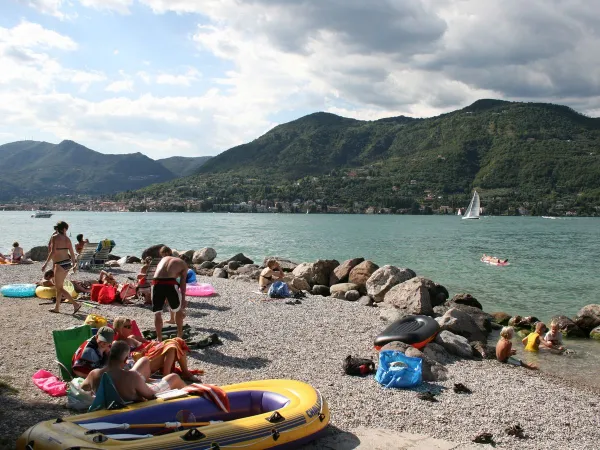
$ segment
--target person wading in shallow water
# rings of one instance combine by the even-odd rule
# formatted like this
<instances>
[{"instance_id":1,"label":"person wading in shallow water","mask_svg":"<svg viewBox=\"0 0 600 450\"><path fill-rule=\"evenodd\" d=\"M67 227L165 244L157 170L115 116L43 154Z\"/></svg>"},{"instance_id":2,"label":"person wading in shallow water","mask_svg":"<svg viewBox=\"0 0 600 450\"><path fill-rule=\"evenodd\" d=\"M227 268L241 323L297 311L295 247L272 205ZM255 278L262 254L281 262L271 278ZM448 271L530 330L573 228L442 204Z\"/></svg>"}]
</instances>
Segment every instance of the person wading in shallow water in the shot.
<instances>
[{"instance_id":1,"label":"person wading in shallow water","mask_svg":"<svg viewBox=\"0 0 600 450\"><path fill-rule=\"evenodd\" d=\"M175 313L175 321L177 325L177 337L183 338L183 324L184 312L186 304L185 295L188 266L182 259L172 256L172 250L168 247L164 246L160 249L160 253L163 257L159 263L151 283L152 285L151 289L152 309L155 315L155 327L158 341L162 341L162 329L163 325L162 314L163 304L167 301L172 312Z\"/></svg>"}]
</instances>

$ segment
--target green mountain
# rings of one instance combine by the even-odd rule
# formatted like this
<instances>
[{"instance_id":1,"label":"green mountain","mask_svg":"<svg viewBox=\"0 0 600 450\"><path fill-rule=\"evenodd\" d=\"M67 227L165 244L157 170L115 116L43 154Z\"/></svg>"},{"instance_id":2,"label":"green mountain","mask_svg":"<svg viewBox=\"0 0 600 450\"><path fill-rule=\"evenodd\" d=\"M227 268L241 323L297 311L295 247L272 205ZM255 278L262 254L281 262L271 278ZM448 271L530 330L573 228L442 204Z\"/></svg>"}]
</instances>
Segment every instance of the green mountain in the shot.
<instances>
[{"instance_id":1,"label":"green mountain","mask_svg":"<svg viewBox=\"0 0 600 450\"><path fill-rule=\"evenodd\" d=\"M97 195L138 189L153 183L158 183L174 179L175 175L159 163L140 153L113 155L103 154L89 149L69 139L57 144L33 141L19 141L0 146L0 156L3 178L0 188L0 200L23 199L35 199L47 197L82 194Z\"/></svg>"},{"instance_id":2,"label":"green mountain","mask_svg":"<svg viewBox=\"0 0 600 450\"><path fill-rule=\"evenodd\" d=\"M522 205L536 213L572 208L591 214L600 203L600 119L587 117L565 106L550 104L481 100L463 109L428 119L415 119L401 116L372 121L353 120L326 113L315 113L276 127L252 142L232 148L206 162L195 175L146 188L125 198L154 195L168 203L185 199L204 199L208 205L235 203L250 200L295 201L312 200L329 205L414 208L416 202L433 205L465 206L474 187L480 191L483 205L493 212L505 212Z\"/></svg>"},{"instance_id":3,"label":"green mountain","mask_svg":"<svg viewBox=\"0 0 600 450\"><path fill-rule=\"evenodd\" d=\"M212 156L192 157L187 157L175 156L156 160L171 172L179 177L181 177L193 174L197 171L199 167L206 163Z\"/></svg>"}]
</instances>

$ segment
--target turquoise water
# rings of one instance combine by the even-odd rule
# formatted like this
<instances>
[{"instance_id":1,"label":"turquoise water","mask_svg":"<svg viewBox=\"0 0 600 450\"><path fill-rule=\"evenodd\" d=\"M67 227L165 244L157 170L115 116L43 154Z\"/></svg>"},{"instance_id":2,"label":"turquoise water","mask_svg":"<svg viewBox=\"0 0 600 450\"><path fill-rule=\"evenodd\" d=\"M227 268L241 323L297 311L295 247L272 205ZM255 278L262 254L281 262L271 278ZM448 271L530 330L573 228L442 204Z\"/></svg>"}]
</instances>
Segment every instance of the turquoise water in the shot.
<instances>
[{"instance_id":1,"label":"turquoise water","mask_svg":"<svg viewBox=\"0 0 600 450\"><path fill-rule=\"evenodd\" d=\"M28 212L0 212L0 252L7 252L15 239L26 249L47 243L56 220L68 221L73 242L77 233L82 233L93 242L109 237L118 243L113 253L120 255L140 255L143 249L154 244L163 243L177 249L196 249L209 246L218 250L218 260L242 252L259 263L267 255L287 256L298 262L324 258L341 260L361 256L380 264L391 264L409 268L447 287L451 295L466 291L477 298L488 312L503 311L511 314L534 315L545 321L555 314L574 315L584 305L598 302L596 279L600 269L600 220L591 218L570 218L551 220L534 217L486 217L476 221L462 220L453 216L290 215L283 214L137 213L58 212L50 219L33 219ZM551 355L522 355L527 361L539 363L544 370L600 387L597 372L600 368L600 343L588 340L566 342L578 353L571 357ZM511 264L505 267L490 266L479 261L482 253L508 258ZM515 341L515 348L522 350L522 346Z\"/></svg>"},{"instance_id":2,"label":"turquoise water","mask_svg":"<svg viewBox=\"0 0 600 450\"><path fill-rule=\"evenodd\" d=\"M180 250L210 246L217 250L219 258L227 258L240 251L258 262L268 255L287 256L299 262L325 258L342 260L360 256L371 259L379 265L390 264L406 267L447 287L451 293L468 292L481 301L487 311L505 311L511 314L532 314L546 320L555 314L574 315L583 305L599 302L596 293L596 277L600 270L600 220L591 218L570 218L551 220L534 217L486 217L476 221L462 220L453 216L290 215L282 214L140 213L58 212L50 219L32 219L29 212L0 212L0 252L7 252L15 239L26 249L47 243L56 220L67 220L72 237L81 232L93 242L107 237L117 241L116 255L139 254L151 244L163 243ZM482 252L510 260L511 265L503 268L480 263Z\"/></svg>"}]
</instances>

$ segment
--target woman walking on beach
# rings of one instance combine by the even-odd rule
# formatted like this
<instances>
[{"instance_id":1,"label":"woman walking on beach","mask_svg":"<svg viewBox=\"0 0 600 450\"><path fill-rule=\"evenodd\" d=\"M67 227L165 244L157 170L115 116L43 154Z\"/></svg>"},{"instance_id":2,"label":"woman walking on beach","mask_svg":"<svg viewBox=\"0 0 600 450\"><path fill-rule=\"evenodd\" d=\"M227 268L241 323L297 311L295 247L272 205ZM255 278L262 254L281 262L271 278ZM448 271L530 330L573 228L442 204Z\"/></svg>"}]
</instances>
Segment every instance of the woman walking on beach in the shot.
<instances>
[{"instance_id":1,"label":"woman walking on beach","mask_svg":"<svg viewBox=\"0 0 600 450\"><path fill-rule=\"evenodd\" d=\"M70 269L74 267L76 262L75 258L75 254L71 240L67 237L66 233L68 226L67 222L61 221L54 228L55 232L52 236L50 240L48 257L42 267L42 272L44 272L51 257L54 263L54 280L56 288L56 301L55 308L49 311L55 313L59 313L62 297L66 298L69 303L73 304L74 308L73 314L77 313L81 307L81 304L75 302L71 296L63 287L67 275Z\"/></svg>"}]
</instances>

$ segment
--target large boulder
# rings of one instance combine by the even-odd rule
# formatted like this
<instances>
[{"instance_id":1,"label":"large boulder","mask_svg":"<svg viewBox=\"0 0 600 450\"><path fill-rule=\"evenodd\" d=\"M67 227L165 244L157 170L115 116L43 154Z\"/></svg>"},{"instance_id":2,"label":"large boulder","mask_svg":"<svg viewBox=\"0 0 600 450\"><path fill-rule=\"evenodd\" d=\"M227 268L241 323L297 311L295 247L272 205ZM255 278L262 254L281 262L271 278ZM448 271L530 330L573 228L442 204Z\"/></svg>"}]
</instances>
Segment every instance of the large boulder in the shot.
<instances>
[{"instance_id":1,"label":"large boulder","mask_svg":"<svg viewBox=\"0 0 600 450\"><path fill-rule=\"evenodd\" d=\"M575 322L566 316L562 315L552 317L551 321L556 321L559 330L564 336L571 337L588 337L588 333L587 333L574 323Z\"/></svg>"},{"instance_id":2,"label":"large boulder","mask_svg":"<svg viewBox=\"0 0 600 450\"><path fill-rule=\"evenodd\" d=\"M600 340L600 326L598 326L591 331L589 337L596 340Z\"/></svg>"},{"instance_id":3,"label":"large boulder","mask_svg":"<svg viewBox=\"0 0 600 450\"><path fill-rule=\"evenodd\" d=\"M503 325L508 325L508 323L511 317L510 315L504 312L495 312L490 314L492 317L492 321L498 324Z\"/></svg>"},{"instance_id":4,"label":"large boulder","mask_svg":"<svg viewBox=\"0 0 600 450\"><path fill-rule=\"evenodd\" d=\"M194 264L200 264L207 261L213 261L217 257L217 253L214 249L209 247L206 247L199 250L193 252L192 256L192 260Z\"/></svg>"},{"instance_id":5,"label":"large boulder","mask_svg":"<svg viewBox=\"0 0 600 450\"><path fill-rule=\"evenodd\" d=\"M158 258L160 257L159 250L166 244L159 244L149 247L142 252L141 259L143 260L147 257Z\"/></svg>"},{"instance_id":6,"label":"large boulder","mask_svg":"<svg viewBox=\"0 0 600 450\"><path fill-rule=\"evenodd\" d=\"M356 266L364 261L364 258L353 258L345 261L336 267L331 274L329 284L330 286L336 284L348 282L349 275L352 269Z\"/></svg>"},{"instance_id":7,"label":"large boulder","mask_svg":"<svg viewBox=\"0 0 600 450\"><path fill-rule=\"evenodd\" d=\"M591 305L584 306L578 313L574 320L575 324L581 328L584 332L589 333L593 329L600 326L600 305L596 304L589 304Z\"/></svg>"},{"instance_id":8,"label":"large boulder","mask_svg":"<svg viewBox=\"0 0 600 450\"><path fill-rule=\"evenodd\" d=\"M415 277L411 279L392 287L385 295L383 303L403 311L406 315L413 314L420 315L418 314L433 315L433 309L430 301L429 292L424 283L422 278Z\"/></svg>"},{"instance_id":9,"label":"large boulder","mask_svg":"<svg viewBox=\"0 0 600 450\"><path fill-rule=\"evenodd\" d=\"M339 283L330 287L330 293L333 294L339 292L340 292L345 295L345 293L351 290L358 290L358 285L351 283Z\"/></svg>"},{"instance_id":10,"label":"large boulder","mask_svg":"<svg viewBox=\"0 0 600 450\"><path fill-rule=\"evenodd\" d=\"M262 267L266 267L267 263L268 260L273 259L277 260L281 268L284 272L292 272L298 265L298 264L285 257L273 256L267 256L263 261Z\"/></svg>"},{"instance_id":11,"label":"large boulder","mask_svg":"<svg viewBox=\"0 0 600 450\"><path fill-rule=\"evenodd\" d=\"M331 274L335 268L339 265L339 262L335 260L318 260L313 263L300 263L292 272L294 276L306 279L306 280L311 286L318 285L328 285L329 283Z\"/></svg>"},{"instance_id":12,"label":"large boulder","mask_svg":"<svg viewBox=\"0 0 600 450\"><path fill-rule=\"evenodd\" d=\"M470 294L466 293L462 293L454 296L451 300L453 302L458 304L462 304L480 309L481 311L483 308L480 302Z\"/></svg>"},{"instance_id":13,"label":"large boulder","mask_svg":"<svg viewBox=\"0 0 600 450\"><path fill-rule=\"evenodd\" d=\"M487 342L487 334L482 331L470 315L463 311L457 308L451 308L440 318L436 318L442 330L447 330L453 333L464 337L468 339L468 341L478 341Z\"/></svg>"},{"instance_id":14,"label":"large boulder","mask_svg":"<svg viewBox=\"0 0 600 450\"><path fill-rule=\"evenodd\" d=\"M327 297L330 295L330 290L329 286L321 285L316 285L312 287L311 293L314 295L318 295L322 296Z\"/></svg>"},{"instance_id":15,"label":"large boulder","mask_svg":"<svg viewBox=\"0 0 600 450\"><path fill-rule=\"evenodd\" d=\"M362 262L356 266L350 271L349 278L349 282L354 283L360 286L365 287L367 281L378 268L380 267L371 261L367 260Z\"/></svg>"},{"instance_id":16,"label":"large boulder","mask_svg":"<svg viewBox=\"0 0 600 450\"><path fill-rule=\"evenodd\" d=\"M298 277L291 276L287 275L284 279L292 291L310 291L311 287L306 279Z\"/></svg>"},{"instance_id":17,"label":"large boulder","mask_svg":"<svg viewBox=\"0 0 600 450\"><path fill-rule=\"evenodd\" d=\"M435 342L430 342L422 350L424 355L440 364L446 364L452 362L452 358L445 348L439 344Z\"/></svg>"},{"instance_id":18,"label":"large boulder","mask_svg":"<svg viewBox=\"0 0 600 450\"><path fill-rule=\"evenodd\" d=\"M440 345L451 354L454 355L465 358L472 358L473 352L468 340L465 337L457 335L447 330L443 330L436 336L435 343Z\"/></svg>"},{"instance_id":19,"label":"large boulder","mask_svg":"<svg viewBox=\"0 0 600 450\"><path fill-rule=\"evenodd\" d=\"M376 270L369 278L366 283L367 293L372 297L375 302L382 302L386 293L394 286L412 278L412 272L407 269L401 269L395 266L390 265L386 265Z\"/></svg>"},{"instance_id":20,"label":"large boulder","mask_svg":"<svg viewBox=\"0 0 600 450\"><path fill-rule=\"evenodd\" d=\"M26 258L30 259L33 261L46 261L49 252L48 250L48 246L38 246L34 247L25 254Z\"/></svg>"}]
</instances>

